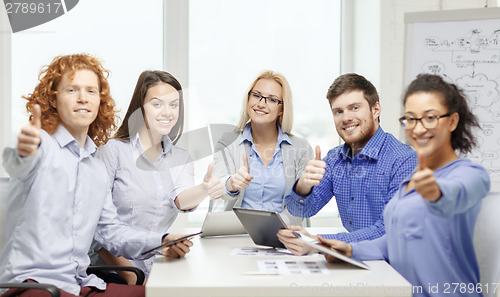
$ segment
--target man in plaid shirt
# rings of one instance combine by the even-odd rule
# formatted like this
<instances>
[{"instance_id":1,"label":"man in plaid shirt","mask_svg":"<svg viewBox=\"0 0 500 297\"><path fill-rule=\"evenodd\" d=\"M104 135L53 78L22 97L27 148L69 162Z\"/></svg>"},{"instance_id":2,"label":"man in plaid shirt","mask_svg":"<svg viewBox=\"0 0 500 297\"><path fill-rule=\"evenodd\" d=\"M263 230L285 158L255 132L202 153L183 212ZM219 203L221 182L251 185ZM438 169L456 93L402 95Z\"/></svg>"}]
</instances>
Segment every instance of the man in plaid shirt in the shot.
<instances>
[{"instance_id":1,"label":"man in plaid shirt","mask_svg":"<svg viewBox=\"0 0 500 297\"><path fill-rule=\"evenodd\" d=\"M389 133L384 132L380 125L381 108L376 88L362 76L352 73L339 76L328 89L327 96L332 112L337 132L345 143L329 151L322 161L320 149L316 146L316 156L314 160L309 161L302 175L285 197L286 206L290 213L296 216L311 217L319 211L335 196L343 226L350 232L332 234L321 234L322 237L341 240L345 242L354 242L378 238L384 234L383 211L386 204L393 196L402 181L413 172L417 164L416 154L412 148L402 143ZM288 230L280 230L278 237L290 251L299 255L308 253L312 250L306 246L291 233L291 230L313 237L301 226L290 226Z\"/></svg>"}]
</instances>

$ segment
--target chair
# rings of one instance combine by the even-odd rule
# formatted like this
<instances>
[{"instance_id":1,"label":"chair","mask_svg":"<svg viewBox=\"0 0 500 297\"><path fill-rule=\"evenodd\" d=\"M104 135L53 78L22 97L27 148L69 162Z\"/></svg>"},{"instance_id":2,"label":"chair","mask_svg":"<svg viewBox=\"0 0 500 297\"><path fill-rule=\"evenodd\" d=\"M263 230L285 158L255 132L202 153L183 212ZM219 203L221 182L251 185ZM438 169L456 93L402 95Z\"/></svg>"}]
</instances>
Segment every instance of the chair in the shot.
<instances>
[{"instance_id":1,"label":"chair","mask_svg":"<svg viewBox=\"0 0 500 297\"><path fill-rule=\"evenodd\" d=\"M474 245L480 271L480 281L484 297L500 297L500 288L496 287L500 285L500 232L497 230L500 225L500 216L498 213L500 210L500 192L491 192L488 196L484 198L482 204L480 212L478 216L474 232Z\"/></svg>"},{"instance_id":2,"label":"chair","mask_svg":"<svg viewBox=\"0 0 500 297\"><path fill-rule=\"evenodd\" d=\"M9 178L0 177L0 251L3 250L5 243L5 234L4 225L2 220L5 218L6 208L6 197L8 190L9 182ZM59 289L55 286L50 284L28 283L0 283L0 289L36 289L48 291L52 297L59 297L60 295ZM117 266L90 266L87 270L87 274L93 274L104 271L115 271L119 270L124 271L130 271L135 273L137 277L136 285L143 285L145 278L144 272L140 269L135 267Z\"/></svg>"},{"instance_id":3,"label":"chair","mask_svg":"<svg viewBox=\"0 0 500 297\"><path fill-rule=\"evenodd\" d=\"M144 272L140 269L136 267L124 266L103 265L101 266L96 265L94 266L89 266L87 270L86 269L87 274L95 274L99 277L101 277L103 272L116 271L129 271L135 273L137 278L136 285L143 285L143 284L145 280L145 276Z\"/></svg>"}]
</instances>

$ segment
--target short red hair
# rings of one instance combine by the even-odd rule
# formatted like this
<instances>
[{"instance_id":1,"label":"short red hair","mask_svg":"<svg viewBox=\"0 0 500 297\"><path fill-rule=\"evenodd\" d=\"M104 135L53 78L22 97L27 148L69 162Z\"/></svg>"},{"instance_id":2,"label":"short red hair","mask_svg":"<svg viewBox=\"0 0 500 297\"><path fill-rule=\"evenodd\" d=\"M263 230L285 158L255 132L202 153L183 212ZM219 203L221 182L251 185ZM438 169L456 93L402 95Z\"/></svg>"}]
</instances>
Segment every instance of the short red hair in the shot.
<instances>
[{"instance_id":1,"label":"short red hair","mask_svg":"<svg viewBox=\"0 0 500 297\"><path fill-rule=\"evenodd\" d=\"M32 94L22 97L28 100L26 107L31 114L35 104L40 105L42 113L41 120L42 128L50 134L54 132L61 122L60 118L57 111L50 103L55 103L57 94L57 88L64 74L68 73L72 80L77 70L89 70L95 73L99 80L100 104L98 114L96 118L89 128L88 135L95 143L98 146L105 144L110 137L112 131L116 129L116 115L115 102L111 95L108 81L109 71L103 67L97 58L84 54L75 54L55 57L49 65L43 67L39 75L39 83L35 88Z\"/></svg>"}]
</instances>

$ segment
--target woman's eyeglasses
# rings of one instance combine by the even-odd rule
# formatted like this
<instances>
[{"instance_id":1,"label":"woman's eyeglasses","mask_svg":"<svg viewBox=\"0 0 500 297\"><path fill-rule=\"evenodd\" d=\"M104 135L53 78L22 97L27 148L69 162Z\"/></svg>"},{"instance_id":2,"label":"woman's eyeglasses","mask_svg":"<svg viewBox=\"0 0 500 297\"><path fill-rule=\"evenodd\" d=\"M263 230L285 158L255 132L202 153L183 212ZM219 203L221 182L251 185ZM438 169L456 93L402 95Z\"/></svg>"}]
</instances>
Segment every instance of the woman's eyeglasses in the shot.
<instances>
[{"instance_id":1,"label":"woman's eyeglasses","mask_svg":"<svg viewBox=\"0 0 500 297\"><path fill-rule=\"evenodd\" d=\"M253 91L252 90L249 94L250 98L251 99L255 101L260 102L263 98L265 103L270 104L276 105L283 104L283 101L278 99L278 98L271 96L267 97L263 96L260 94Z\"/></svg>"},{"instance_id":2,"label":"woman's eyeglasses","mask_svg":"<svg viewBox=\"0 0 500 297\"><path fill-rule=\"evenodd\" d=\"M418 121L420 121L424 128L428 129L432 129L436 128L438 124L438 120L441 118L447 117L451 115L451 113L447 113L443 115L430 115L419 118L408 117L404 117L404 116L399 119L399 121L404 128L408 130L414 129L417 124Z\"/></svg>"}]
</instances>

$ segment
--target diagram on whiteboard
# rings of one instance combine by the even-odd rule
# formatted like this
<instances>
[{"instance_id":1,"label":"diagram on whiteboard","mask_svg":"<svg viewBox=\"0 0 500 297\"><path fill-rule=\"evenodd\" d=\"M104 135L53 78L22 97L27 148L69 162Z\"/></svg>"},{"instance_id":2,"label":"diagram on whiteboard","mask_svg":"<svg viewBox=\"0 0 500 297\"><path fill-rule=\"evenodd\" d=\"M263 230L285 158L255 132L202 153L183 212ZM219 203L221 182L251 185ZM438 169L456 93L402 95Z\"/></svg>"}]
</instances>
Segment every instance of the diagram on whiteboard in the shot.
<instances>
[{"instance_id":1,"label":"diagram on whiteboard","mask_svg":"<svg viewBox=\"0 0 500 297\"><path fill-rule=\"evenodd\" d=\"M443 76L448 81L454 83L465 91L470 107L480 122L481 130L476 131L478 146L476 150L467 157L474 161L482 164L488 171L492 179L500 180L500 24L499 20L476 20L472 21L430 23L415 24L413 32L411 66L407 83L414 79L419 73L429 73Z\"/></svg>"}]
</instances>

